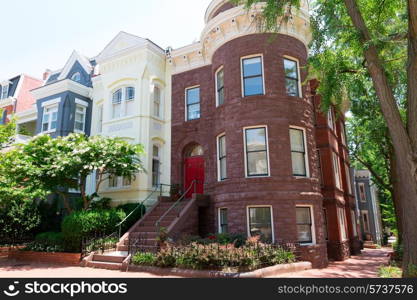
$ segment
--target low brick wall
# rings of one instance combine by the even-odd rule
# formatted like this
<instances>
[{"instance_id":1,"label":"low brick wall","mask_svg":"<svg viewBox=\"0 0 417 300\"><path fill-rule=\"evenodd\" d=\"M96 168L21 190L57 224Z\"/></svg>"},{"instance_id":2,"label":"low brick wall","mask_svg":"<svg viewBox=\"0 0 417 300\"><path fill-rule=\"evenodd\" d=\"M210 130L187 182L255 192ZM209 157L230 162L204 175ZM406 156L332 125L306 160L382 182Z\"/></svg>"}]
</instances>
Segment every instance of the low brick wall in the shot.
<instances>
[{"instance_id":1,"label":"low brick wall","mask_svg":"<svg viewBox=\"0 0 417 300\"><path fill-rule=\"evenodd\" d=\"M58 264L73 266L79 266L81 258L81 254L77 253L61 253L43 252L39 252L23 251L13 250L8 253L8 258L20 261L39 263Z\"/></svg>"},{"instance_id":2,"label":"low brick wall","mask_svg":"<svg viewBox=\"0 0 417 300\"><path fill-rule=\"evenodd\" d=\"M219 271L201 270L193 270L174 268L165 268L141 266L129 265L127 272L144 272L153 274L161 276L175 276L191 278L260 278L276 276L299 271L307 270L312 268L312 264L309 262L297 262L297 263L278 265L244 273L227 273Z\"/></svg>"}]
</instances>

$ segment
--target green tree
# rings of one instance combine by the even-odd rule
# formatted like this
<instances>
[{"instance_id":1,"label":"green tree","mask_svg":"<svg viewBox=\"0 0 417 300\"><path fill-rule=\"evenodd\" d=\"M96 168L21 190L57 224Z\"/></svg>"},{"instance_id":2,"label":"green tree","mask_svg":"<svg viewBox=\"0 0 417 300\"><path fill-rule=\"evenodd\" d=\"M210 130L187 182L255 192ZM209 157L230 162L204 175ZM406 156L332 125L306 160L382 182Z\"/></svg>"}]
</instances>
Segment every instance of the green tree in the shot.
<instances>
[{"instance_id":1,"label":"green tree","mask_svg":"<svg viewBox=\"0 0 417 300\"><path fill-rule=\"evenodd\" d=\"M0 151L8 146L9 146L13 139L16 133L16 124L14 120L14 119L9 122L5 124L0 124ZM2 109L0 110L0 117L3 113Z\"/></svg>"},{"instance_id":2,"label":"green tree","mask_svg":"<svg viewBox=\"0 0 417 300\"><path fill-rule=\"evenodd\" d=\"M365 77L370 80L387 127L394 151L397 182L398 201L401 213L402 236L404 247L403 267L405 276L417 276L415 271L417 263L417 182L417 1L413 0L402 1L398 0L315 0L312 15L313 34L312 57L309 64L316 70L315 74L321 82L318 92L322 95L325 108L332 103L338 105L351 98L351 89L361 88L360 81ZM291 15L291 10L301 3L296 0L232 0L236 3L243 3L249 8L253 3L265 2L262 20L265 30L276 30L278 23ZM401 109L403 104L405 108L403 115Z\"/></svg>"},{"instance_id":3,"label":"green tree","mask_svg":"<svg viewBox=\"0 0 417 300\"><path fill-rule=\"evenodd\" d=\"M47 135L37 136L25 144L16 146L3 155L0 165L0 171L4 179L4 183L0 184L0 192L9 192L29 194L34 199L38 197L44 197L48 194L57 193L62 197L64 204L70 214L73 209L69 203L67 190L71 188L80 188L84 209L88 209L91 203L92 197L86 194L86 177L97 169L98 176L97 189L101 183L106 180L109 174L134 178L137 173L143 171L142 163L140 159L143 149L141 145L132 145L120 139L100 136L90 137L80 134L72 134L68 136L54 139Z\"/></svg>"}]
</instances>

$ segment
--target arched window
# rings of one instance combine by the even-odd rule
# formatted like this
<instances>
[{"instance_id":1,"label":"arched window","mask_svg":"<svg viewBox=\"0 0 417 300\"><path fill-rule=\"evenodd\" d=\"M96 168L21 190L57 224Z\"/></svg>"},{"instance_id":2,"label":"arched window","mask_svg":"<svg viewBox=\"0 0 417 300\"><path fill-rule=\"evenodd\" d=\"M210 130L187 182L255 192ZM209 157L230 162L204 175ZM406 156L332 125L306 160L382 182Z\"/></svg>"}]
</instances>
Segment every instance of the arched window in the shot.
<instances>
[{"instance_id":1,"label":"arched window","mask_svg":"<svg viewBox=\"0 0 417 300\"><path fill-rule=\"evenodd\" d=\"M202 146L201 145L197 145L193 147L189 153L189 155L187 156L191 157L200 156L204 155L204 151Z\"/></svg>"},{"instance_id":2,"label":"arched window","mask_svg":"<svg viewBox=\"0 0 417 300\"><path fill-rule=\"evenodd\" d=\"M76 82L80 82L81 80L81 74L78 72L77 72L73 74L71 78L71 80L75 81Z\"/></svg>"},{"instance_id":3,"label":"arched window","mask_svg":"<svg viewBox=\"0 0 417 300\"><path fill-rule=\"evenodd\" d=\"M112 95L112 118L114 119L126 116L130 114L134 111L135 89L134 87L128 86L130 87L121 88L115 91Z\"/></svg>"}]
</instances>

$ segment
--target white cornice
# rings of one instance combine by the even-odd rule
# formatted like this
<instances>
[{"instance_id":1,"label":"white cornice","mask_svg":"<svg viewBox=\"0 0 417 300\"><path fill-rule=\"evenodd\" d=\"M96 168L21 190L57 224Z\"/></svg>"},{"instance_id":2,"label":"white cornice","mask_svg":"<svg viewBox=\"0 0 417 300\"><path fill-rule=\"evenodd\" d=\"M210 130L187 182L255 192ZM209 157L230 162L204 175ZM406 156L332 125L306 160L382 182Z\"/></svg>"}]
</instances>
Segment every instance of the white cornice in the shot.
<instances>
[{"instance_id":1,"label":"white cornice","mask_svg":"<svg viewBox=\"0 0 417 300\"><path fill-rule=\"evenodd\" d=\"M87 87L81 84L69 79L65 79L36 89L31 90L32 95L37 99L41 99L61 93L68 91L71 91L79 95L86 97L90 97L91 91L92 93L92 88Z\"/></svg>"},{"instance_id":2,"label":"white cornice","mask_svg":"<svg viewBox=\"0 0 417 300\"><path fill-rule=\"evenodd\" d=\"M17 124L23 124L28 122L33 121L37 119L37 111L36 107L34 107L32 108L15 114L15 115L17 119Z\"/></svg>"},{"instance_id":3,"label":"white cornice","mask_svg":"<svg viewBox=\"0 0 417 300\"><path fill-rule=\"evenodd\" d=\"M137 45L119 51L113 54L108 56L98 57L96 58L96 62L99 64L103 64L110 61L118 59L124 56L128 56L136 51L144 50L145 49L149 50L158 55L163 59L165 59L165 52L157 46L152 43L148 41L146 41L146 43L141 45Z\"/></svg>"}]
</instances>

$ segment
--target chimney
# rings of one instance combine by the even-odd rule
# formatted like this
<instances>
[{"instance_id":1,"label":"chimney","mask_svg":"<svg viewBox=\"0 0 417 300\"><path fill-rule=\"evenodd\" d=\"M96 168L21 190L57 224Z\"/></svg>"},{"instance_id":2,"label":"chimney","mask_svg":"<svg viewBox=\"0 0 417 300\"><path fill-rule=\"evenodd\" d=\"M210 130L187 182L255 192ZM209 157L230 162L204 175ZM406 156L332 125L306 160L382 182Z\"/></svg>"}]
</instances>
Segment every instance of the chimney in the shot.
<instances>
[{"instance_id":1,"label":"chimney","mask_svg":"<svg viewBox=\"0 0 417 300\"><path fill-rule=\"evenodd\" d=\"M43 74L43 79L44 81L47 80L47 79L50 75L52 72L50 69L46 69L44 73Z\"/></svg>"}]
</instances>

